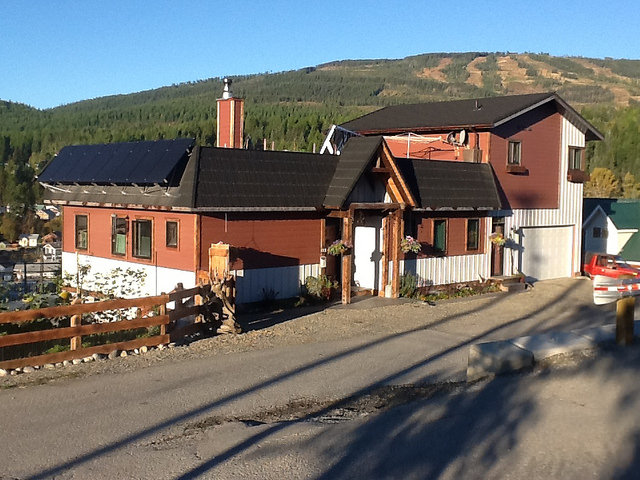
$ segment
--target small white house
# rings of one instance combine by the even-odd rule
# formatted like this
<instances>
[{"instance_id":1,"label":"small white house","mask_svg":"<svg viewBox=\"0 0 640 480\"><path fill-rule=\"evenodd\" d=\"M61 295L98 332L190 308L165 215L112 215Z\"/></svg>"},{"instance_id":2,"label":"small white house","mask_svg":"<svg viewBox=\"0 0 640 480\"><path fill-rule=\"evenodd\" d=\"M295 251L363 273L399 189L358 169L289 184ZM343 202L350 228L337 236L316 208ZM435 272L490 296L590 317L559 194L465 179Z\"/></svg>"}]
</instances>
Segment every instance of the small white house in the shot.
<instances>
[{"instance_id":1,"label":"small white house","mask_svg":"<svg viewBox=\"0 0 640 480\"><path fill-rule=\"evenodd\" d=\"M583 245L583 252L596 252L619 255L629 263L640 263L640 234L638 234L640 227L640 201L629 199L600 199L590 198L584 200Z\"/></svg>"},{"instance_id":2,"label":"small white house","mask_svg":"<svg viewBox=\"0 0 640 480\"><path fill-rule=\"evenodd\" d=\"M48 243L43 245L42 250L42 254L44 262L56 262L61 260L61 255L62 249L54 244Z\"/></svg>"},{"instance_id":3,"label":"small white house","mask_svg":"<svg viewBox=\"0 0 640 480\"><path fill-rule=\"evenodd\" d=\"M38 246L39 234L23 234L19 236L18 243L20 247L27 248L34 248Z\"/></svg>"}]
</instances>

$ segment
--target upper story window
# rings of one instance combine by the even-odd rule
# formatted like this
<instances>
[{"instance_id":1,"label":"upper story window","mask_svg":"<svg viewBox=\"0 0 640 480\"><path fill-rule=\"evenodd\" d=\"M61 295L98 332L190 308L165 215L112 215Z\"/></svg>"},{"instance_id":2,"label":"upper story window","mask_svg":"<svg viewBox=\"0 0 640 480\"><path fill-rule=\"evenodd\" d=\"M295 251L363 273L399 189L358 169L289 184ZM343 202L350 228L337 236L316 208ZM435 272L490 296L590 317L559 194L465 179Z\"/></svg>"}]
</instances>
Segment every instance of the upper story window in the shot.
<instances>
[{"instance_id":1,"label":"upper story window","mask_svg":"<svg viewBox=\"0 0 640 480\"><path fill-rule=\"evenodd\" d=\"M479 223L479 219L467 219L467 225L466 240L467 250L478 250L479 246L479 229L480 225Z\"/></svg>"},{"instance_id":2,"label":"upper story window","mask_svg":"<svg viewBox=\"0 0 640 480\"><path fill-rule=\"evenodd\" d=\"M521 159L521 142L517 141L509 141L508 150L508 154L507 165L516 165L520 166L522 164Z\"/></svg>"},{"instance_id":3,"label":"upper story window","mask_svg":"<svg viewBox=\"0 0 640 480\"><path fill-rule=\"evenodd\" d=\"M583 183L589 180L589 176L585 171L584 152L584 148L580 147L570 146L568 149L568 168L567 177L568 181L575 183Z\"/></svg>"},{"instance_id":4,"label":"upper story window","mask_svg":"<svg viewBox=\"0 0 640 480\"><path fill-rule=\"evenodd\" d=\"M446 252L447 228L446 220L434 220L433 225L433 248L438 252L442 253Z\"/></svg>"},{"instance_id":5,"label":"upper story window","mask_svg":"<svg viewBox=\"0 0 640 480\"><path fill-rule=\"evenodd\" d=\"M127 218L113 216L112 219L111 250L113 255L126 255Z\"/></svg>"},{"instance_id":6,"label":"upper story window","mask_svg":"<svg viewBox=\"0 0 640 480\"><path fill-rule=\"evenodd\" d=\"M166 221L166 246L172 248L177 248L178 244L178 221Z\"/></svg>"},{"instance_id":7,"label":"upper story window","mask_svg":"<svg viewBox=\"0 0 640 480\"><path fill-rule=\"evenodd\" d=\"M146 259L151 259L152 243L152 220L139 220L133 220L133 256Z\"/></svg>"},{"instance_id":8,"label":"upper story window","mask_svg":"<svg viewBox=\"0 0 640 480\"><path fill-rule=\"evenodd\" d=\"M75 248L79 250L88 250L88 215L75 215Z\"/></svg>"},{"instance_id":9,"label":"upper story window","mask_svg":"<svg viewBox=\"0 0 640 480\"><path fill-rule=\"evenodd\" d=\"M569 147L568 156L568 168L571 170L584 170L583 165L583 160L584 154L583 156L584 149L577 147Z\"/></svg>"}]
</instances>

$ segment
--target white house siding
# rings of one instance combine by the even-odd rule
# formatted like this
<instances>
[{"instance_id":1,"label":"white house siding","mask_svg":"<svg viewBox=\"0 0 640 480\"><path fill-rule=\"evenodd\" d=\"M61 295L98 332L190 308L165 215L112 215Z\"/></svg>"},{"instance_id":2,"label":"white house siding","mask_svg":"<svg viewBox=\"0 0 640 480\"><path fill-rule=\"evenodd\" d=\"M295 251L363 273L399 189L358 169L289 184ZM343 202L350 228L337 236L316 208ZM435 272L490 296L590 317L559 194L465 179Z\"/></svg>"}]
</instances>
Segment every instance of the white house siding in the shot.
<instances>
[{"instance_id":1,"label":"white house siding","mask_svg":"<svg viewBox=\"0 0 640 480\"><path fill-rule=\"evenodd\" d=\"M615 228L610 220L602 211L598 210L596 214L583 226L584 239L584 248L585 252L600 252L611 253L612 249L616 250L614 253L617 253L617 235L611 229L611 227ZM601 237L593 237L593 228L601 228Z\"/></svg>"},{"instance_id":2,"label":"white house siding","mask_svg":"<svg viewBox=\"0 0 640 480\"><path fill-rule=\"evenodd\" d=\"M432 257L404 260L400 262L400 274L411 273L417 276L418 280L418 286L442 285L456 283L472 281L480 281L490 276L490 253L485 254L449 256L443 257Z\"/></svg>"},{"instance_id":3,"label":"white house siding","mask_svg":"<svg viewBox=\"0 0 640 480\"><path fill-rule=\"evenodd\" d=\"M169 292L175 288L178 283L182 283L184 288L190 288L196 286L196 276L194 272L155 266L79 254L67 252L62 252L62 269L63 279L66 275L70 275L75 279L78 264L91 266L90 274L100 273L105 275L117 268L124 270L128 269L141 270L147 274L144 283L141 287L141 292L140 296L151 296ZM90 283L85 287L90 289Z\"/></svg>"},{"instance_id":4,"label":"white house siding","mask_svg":"<svg viewBox=\"0 0 640 480\"><path fill-rule=\"evenodd\" d=\"M559 209L515 209L511 212L495 212L491 215L498 216L505 215L505 232L508 238L511 235L514 242L521 246L522 242L518 237L517 232L522 227L571 226L573 230L573 234L570 239L572 252L570 270L573 274L580 271L582 233L581 235L583 188L582 183L572 183L567 180L568 160L568 146L585 147L585 137L583 133L563 116L561 126L561 135L559 180ZM508 248L505 248L504 263L504 274L516 274L522 266L517 264L519 256L517 254L512 255ZM561 252L565 249L557 249ZM558 261L564 260L558 257Z\"/></svg>"},{"instance_id":5,"label":"white house siding","mask_svg":"<svg viewBox=\"0 0 640 480\"><path fill-rule=\"evenodd\" d=\"M238 270L230 272L236 276L237 298L237 303L246 303L262 301L270 297L277 298L291 298L300 294L301 288L308 276L318 276L320 272L320 264L305 264L307 265L253 269Z\"/></svg>"},{"instance_id":6,"label":"white house siding","mask_svg":"<svg viewBox=\"0 0 640 480\"><path fill-rule=\"evenodd\" d=\"M491 246L487 236L485 236L484 254L476 254L437 257L426 257L401 260L399 266L401 274L412 273L418 277L418 286L443 285L463 282L478 281L490 277L491 267ZM491 218L484 218L484 232L490 232ZM391 272L391 265L388 270Z\"/></svg>"}]
</instances>

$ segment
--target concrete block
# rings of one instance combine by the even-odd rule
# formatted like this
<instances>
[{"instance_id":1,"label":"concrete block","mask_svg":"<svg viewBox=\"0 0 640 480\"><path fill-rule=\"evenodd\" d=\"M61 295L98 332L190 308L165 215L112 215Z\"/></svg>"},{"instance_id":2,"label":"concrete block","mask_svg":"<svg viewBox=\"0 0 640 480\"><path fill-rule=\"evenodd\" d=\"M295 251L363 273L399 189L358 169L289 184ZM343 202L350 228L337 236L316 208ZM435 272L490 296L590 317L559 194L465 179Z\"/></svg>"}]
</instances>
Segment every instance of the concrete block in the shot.
<instances>
[{"instance_id":1,"label":"concrete block","mask_svg":"<svg viewBox=\"0 0 640 480\"><path fill-rule=\"evenodd\" d=\"M530 351L533 355L536 361L544 359L555 355L593 348L597 345L586 337L567 332L552 332L550 333L540 334L516 338L511 340L514 345L523 349Z\"/></svg>"},{"instance_id":2,"label":"concrete block","mask_svg":"<svg viewBox=\"0 0 640 480\"><path fill-rule=\"evenodd\" d=\"M473 381L488 376L515 371L533 366L533 356L531 352L518 347L507 341L497 341L471 345L469 348L467 373L467 381Z\"/></svg>"},{"instance_id":3,"label":"concrete block","mask_svg":"<svg viewBox=\"0 0 640 480\"><path fill-rule=\"evenodd\" d=\"M608 325L593 327L588 327L571 332L586 338L592 342L597 345L599 344L615 342L616 328L616 324L608 324Z\"/></svg>"}]
</instances>

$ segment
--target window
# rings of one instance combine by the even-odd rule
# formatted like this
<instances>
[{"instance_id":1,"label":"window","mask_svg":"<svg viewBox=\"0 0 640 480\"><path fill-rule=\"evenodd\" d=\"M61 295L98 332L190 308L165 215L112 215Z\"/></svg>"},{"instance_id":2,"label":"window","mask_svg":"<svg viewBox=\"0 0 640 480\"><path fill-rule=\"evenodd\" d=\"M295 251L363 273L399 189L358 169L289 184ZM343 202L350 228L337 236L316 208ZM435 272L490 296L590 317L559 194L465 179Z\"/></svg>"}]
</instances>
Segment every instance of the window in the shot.
<instances>
[{"instance_id":1,"label":"window","mask_svg":"<svg viewBox=\"0 0 640 480\"><path fill-rule=\"evenodd\" d=\"M152 233L152 224L151 220L133 220L133 256L140 258L151 259Z\"/></svg>"},{"instance_id":2,"label":"window","mask_svg":"<svg viewBox=\"0 0 640 480\"><path fill-rule=\"evenodd\" d=\"M178 244L178 221L166 221L166 246L168 247L177 248Z\"/></svg>"},{"instance_id":3,"label":"window","mask_svg":"<svg viewBox=\"0 0 640 480\"><path fill-rule=\"evenodd\" d=\"M467 222L467 233L466 231L467 239L466 243L467 247L467 250L478 250L479 244L479 219L468 219Z\"/></svg>"},{"instance_id":4,"label":"window","mask_svg":"<svg viewBox=\"0 0 640 480\"><path fill-rule=\"evenodd\" d=\"M442 252L446 252L446 220L434 220L433 227L433 246L435 251Z\"/></svg>"},{"instance_id":5,"label":"window","mask_svg":"<svg viewBox=\"0 0 640 480\"><path fill-rule=\"evenodd\" d=\"M598 227L594 227L592 233L592 237L595 238L607 238L608 236L608 230L605 228Z\"/></svg>"},{"instance_id":6,"label":"window","mask_svg":"<svg viewBox=\"0 0 640 480\"><path fill-rule=\"evenodd\" d=\"M117 255L125 255L126 251L127 222L127 218L112 216L112 221L111 248L112 254Z\"/></svg>"},{"instance_id":7,"label":"window","mask_svg":"<svg viewBox=\"0 0 640 480\"><path fill-rule=\"evenodd\" d=\"M569 147L568 158L568 170L583 170L583 149L578 147Z\"/></svg>"},{"instance_id":8,"label":"window","mask_svg":"<svg viewBox=\"0 0 640 480\"><path fill-rule=\"evenodd\" d=\"M75 245L76 249L81 250L88 250L88 215L75 215Z\"/></svg>"},{"instance_id":9,"label":"window","mask_svg":"<svg viewBox=\"0 0 640 480\"><path fill-rule=\"evenodd\" d=\"M508 147L508 159L507 161L508 165L521 165L521 142L517 141L510 141Z\"/></svg>"}]
</instances>

